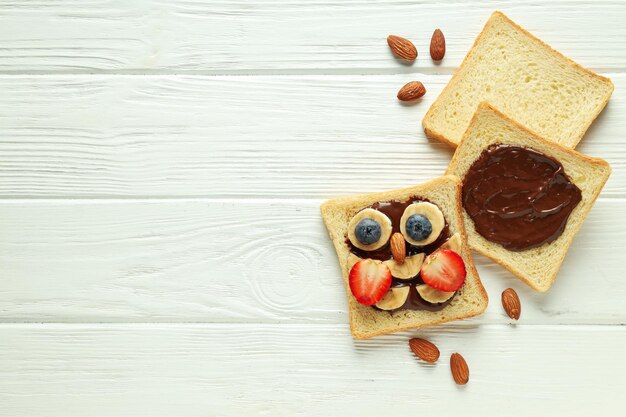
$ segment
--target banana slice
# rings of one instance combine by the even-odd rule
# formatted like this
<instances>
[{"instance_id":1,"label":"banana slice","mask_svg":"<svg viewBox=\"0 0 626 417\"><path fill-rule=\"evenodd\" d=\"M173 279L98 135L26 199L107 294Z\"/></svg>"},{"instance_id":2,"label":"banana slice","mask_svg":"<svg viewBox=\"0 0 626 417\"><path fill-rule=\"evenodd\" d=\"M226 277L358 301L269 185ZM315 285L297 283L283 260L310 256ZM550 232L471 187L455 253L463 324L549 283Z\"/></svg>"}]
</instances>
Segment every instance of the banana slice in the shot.
<instances>
[{"instance_id":1,"label":"banana slice","mask_svg":"<svg viewBox=\"0 0 626 417\"><path fill-rule=\"evenodd\" d=\"M425 253L420 253L412 256L406 257L402 264L397 263L393 258L384 262L390 270L393 277L401 279L409 279L413 278L418 275L420 271L425 257Z\"/></svg>"},{"instance_id":2,"label":"banana slice","mask_svg":"<svg viewBox=\"0 0 626 417\"><path fill-rule=\"evenodd\" d=\"M393 310L401 307L405 302L409 294L410 286L399 287L391 288L387 293L375 306L383 310Z\"/></svg>"},{"instance_id":3,"label":"banana slice","mask_svg":"<svg viewBox=\"0 0 626 417\"><path fill-rule=\"evenodd\" d=\"M416 285L416 289L419 294L421 298L428 302L433 303L441 303L446 301L450 299L456 292L446 292L438 290L429 286L425 284L420 285Z\"/></svg>"},{"instance_id":4,"label":"banana slice","mask_svg":"<svg viewBox=\"0 0 626 417\"><path fill-rule=\"evenodd\" d=\"M348 257L347 263L347 267L348 273L349 273L353 266L361 260L361 258L356 255L355 255L352 253L350 253Z\"/></svg>"},{"instance_id":5,"label":"banana slice","mask_svg":"<svg viewBox=\"0 0 626 417\"><path fill-rule=\"evenodd\" d=\"M384 214L376 210L369 208L367 208L355 214L348 225L348 238L354 246L362 250L369 251L377 250L386 244L391 236L392 228L391 220ZM355 230L358 224L365 219L373 220L380 225L381 231L380 237L376 242L369 244L363 244L356 238Z\"/></svg>"},{"instance_id":6,"label":"banana slice","mask_svg":"<svg viewBox=\"0 0 626 417\"><path fill-rule=\"evenodd\" d=\"M439 236L445 225L445 220L443 214L437 206L431 203L425 202L420 202L409 205L405 210L401 218L400 229L406 240L409 243L416 246L424 246L435 241ZM406 224L409 218L415 214L419 214L427 218L430 222L432 226L432 231L427 237L419 241L415 240L407 233Z\"/></svg>"},{"instance_id":7,"label":"banana slice","mask_svg":"<svg viewBox=\"0 0 626 417\"><path fill-rule=\"evenodd\" d=\"M451 250L459 254L461 254L461 247L462 243L460 234L459 233L455 233L452 237L447 240L440 248L447 249Z\"/></svg>"}]
</instances>

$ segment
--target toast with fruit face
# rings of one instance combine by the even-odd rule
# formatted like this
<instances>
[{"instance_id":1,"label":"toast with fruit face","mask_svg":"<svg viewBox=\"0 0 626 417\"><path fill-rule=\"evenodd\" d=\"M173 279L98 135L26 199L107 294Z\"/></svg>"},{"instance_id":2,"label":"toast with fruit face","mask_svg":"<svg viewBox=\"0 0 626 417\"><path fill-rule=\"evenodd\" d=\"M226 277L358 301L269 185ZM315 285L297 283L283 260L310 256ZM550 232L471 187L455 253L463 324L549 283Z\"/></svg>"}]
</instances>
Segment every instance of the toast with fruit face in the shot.
<instances>
[{"instance_id":1,"label":"toast with fruit face","mask_svg":"<svg viewBox=\"0 0 626 417\"><path fill-rule=\"evenodd\" d=\"M471 317L482 313L488 304L487 295L480 281L470 255L461 214L460 183L455 176L445 176L420 185L404 189L331 200L321 205L321 213L336 250L347 291L351 330L354 338L359 339Z\"/></svg>"}]
</instances>

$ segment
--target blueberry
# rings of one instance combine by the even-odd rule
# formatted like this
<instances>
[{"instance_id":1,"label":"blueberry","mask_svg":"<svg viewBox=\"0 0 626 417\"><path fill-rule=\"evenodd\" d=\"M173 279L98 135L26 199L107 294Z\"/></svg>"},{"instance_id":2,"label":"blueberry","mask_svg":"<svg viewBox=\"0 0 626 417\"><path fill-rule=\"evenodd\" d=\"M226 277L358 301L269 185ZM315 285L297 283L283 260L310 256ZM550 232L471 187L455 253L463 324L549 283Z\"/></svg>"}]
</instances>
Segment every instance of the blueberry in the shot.
<instances>
[{"instance_id":1,"label":"blueberry","mask_svg":"<svg viewBox=\"0 0 626 417\"><path fill-rule=\"evenodd\" d=\"M369 218L365 218L358 223L355 228L355 235L359 242L364 245L368 245L376 243L380 239L382 232L381 225L377 222Z\"/></svg>"},{"instance_id":2,"label":"blueberry","mask_svg":"<svg viewBox=\"0 0 626 417\"><path fill-rule=\"evenodd\" d=\"M432 232L432 225L428 218L420 214L412 214L408 219L406 223L406 229L407 233L413 240L417 241L421 241L427 238Z\"/></svg>"}]
</instances>

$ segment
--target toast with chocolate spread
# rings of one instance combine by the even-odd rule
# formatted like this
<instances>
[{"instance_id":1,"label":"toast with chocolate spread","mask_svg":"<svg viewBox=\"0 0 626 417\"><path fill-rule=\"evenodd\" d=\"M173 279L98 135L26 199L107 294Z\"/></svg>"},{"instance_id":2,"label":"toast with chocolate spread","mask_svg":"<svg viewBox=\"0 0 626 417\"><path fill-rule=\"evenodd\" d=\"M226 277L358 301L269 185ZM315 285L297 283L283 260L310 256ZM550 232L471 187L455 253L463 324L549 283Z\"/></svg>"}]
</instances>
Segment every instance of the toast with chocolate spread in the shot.
<instances>
[{"instance_id":1,"label":"toast with chocolate spread","mask_svg":"<svg viewBox=\"0 0 626 417\"><path fill-rule=\"evenodd\" d=\"M447 174L457 176L462 182L462 213L470 247L505 267L536 290L543 292L550 288L573 240L609 176L611 169L606 161L590 157L540 137L486 103L480 103L448 167Z\"/></svg>"},{"instance_id":2,"label":"toast with chocolate spread","mask_svg":"<svg viewBox=\"0 0 626 417\"><path fill-rule=\"evenodd\" d=\"M444 176L413 187L331 200L321 205L321 214L336 251L347 294L351 331L354 338L359 339L476 316L485 310L488 299L471 258L461 213L461 189L458 177Z\"/></svg>"}]
</instances>

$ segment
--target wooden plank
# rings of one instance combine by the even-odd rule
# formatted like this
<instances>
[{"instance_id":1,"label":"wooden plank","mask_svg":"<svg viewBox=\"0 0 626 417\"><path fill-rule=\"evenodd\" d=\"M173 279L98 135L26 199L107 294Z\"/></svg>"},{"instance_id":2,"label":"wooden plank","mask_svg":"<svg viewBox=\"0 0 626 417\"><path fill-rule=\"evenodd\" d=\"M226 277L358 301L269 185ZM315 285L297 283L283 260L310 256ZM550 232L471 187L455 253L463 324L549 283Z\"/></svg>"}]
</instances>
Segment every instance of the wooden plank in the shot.
<instances>
[{"instance_id":1,"label":"wooden plank","mask_svg":"<svg viewBox=\"0 0 626 417\"><path fill-rule=\"evenodd\" d=\"M619 415L623 408L622 394L626 388L622 375L626 372L626 362L621 359L626 348L626 328L617 326L515 326L499 325L464 328L446 326L418 333L436 342L442 354L438 364L426 365L415 359L407 346L409 333L367 341L353 342L345 325L253 325L249 324L169 325L5 325L0 327L0 413L7 416L52 417L131 415L149 416L334 415L380 416L390 409L399 415L411 415L418 410L424 415L453 416L483 416L491 410L506 410L509 416L546 415L589 415L598 411L605 415ZM456 387L451 378L448 364L450 353L460 351L470 367L470 381L465 387Z\"/></svg>"},{"instance_id":2,"label":"wooden plank","mask_svg":"<svg viewBox=\"0 0 626 417\"><path fill-rule=\"evenodd\" d=\"M17 200L0 203L0 322L171 322L346 323L348 319L344 288L335 254L319 215L319 200L263 200L149 200L145 201ZM522 323L576 323L625 324L626 318L622 300L626 297L626 287L622 284L623 254L626 249L626 227L617 220L626 217L626 207L620 199L600 199L574 243L554 286L547 294L535 293L502 268L482 257L476 256L479 272L492 301L485 315L467 323L508 323L499 301L501 291L510 286L518 289L523 304Z\"/></svg>"},{"instance_id":3,"label":"wooden plank","mask_svg":"<svg viewBox=\"0 0 626 417\"><path fill-rule=\"evenodd\" d=\"M421 118L450 77L430 75L245 77L167 76L0 76L0 197L25 197L198 196L205 197L322 198L407 186L442 175L453 152L443 144L426 139L421 128ZM603 193L604 197L626 195L626 147L624 143L626 96L617 93L579 147L584 153L605 158L613 165L613 174ZM413 106L403 106L394 98L398 87L412 78L422 79L429 90L423 101ZM626 74L612 74L618 92L626 89Z\"/></svg>"},{"instance_id":4,"label":"wooden plank","mask_svg":"<svg viewBox=\"0 0 626 417\"><path fill-rule=\"evenodd\" d=\"M590 2L569 0L537 3L533 0L489 3L464 0L452 2L436 2L405 0L388 0L373 2L330 2L323 0L295 0L275 2L251 2L247 0L212 2L181 0L136 0L131 3L123 0L99 1L95 4L78 0L50 2L14 0L2 5L3 23L0 27L0 70L7 72L36 71L92 72L97 71L167 71L232 72L320 70L352 70L410 72L414 68L400 65L391 55L385 42L387 34L396 33L413 39L420 53L415 69L435 72L449 72L459 64L489 16L496 9L500 9L549 44L584 65L600 70L626 67L624 47L626 3L613 0ZM440 66L433 65L428 55L430 36L436 27L442 27L447 40L447 56Z\"/></svg>"}]
</instances>

